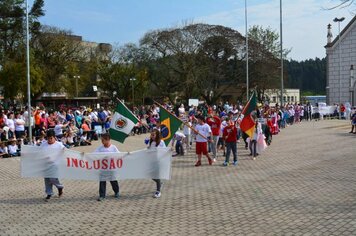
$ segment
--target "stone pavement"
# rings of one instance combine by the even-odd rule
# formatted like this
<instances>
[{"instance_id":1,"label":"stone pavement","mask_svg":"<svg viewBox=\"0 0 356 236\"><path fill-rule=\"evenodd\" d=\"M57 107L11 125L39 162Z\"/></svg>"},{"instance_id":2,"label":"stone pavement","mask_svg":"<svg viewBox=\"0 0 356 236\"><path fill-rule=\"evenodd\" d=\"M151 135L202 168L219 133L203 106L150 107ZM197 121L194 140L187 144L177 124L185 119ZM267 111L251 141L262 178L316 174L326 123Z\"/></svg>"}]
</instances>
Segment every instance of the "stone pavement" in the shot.
<instances>
[{"instance_id":1,"label":"stone pavement","mask_svg":"<svg viewBox=\"0 0 356 236\"><path fill-rule=\"evenodd\" d=\"M120 182L121 196L119 200L109 197L105 202L97 202L98 190L98 183L91 181L76 181L62 180L65 186L63 199L55 197L49 202L44 202L44 186L43 179L20 179L20 163L18 158L0 159L0 235L145 235L356 235L356 135L349 134L350 126L348 121L329 120L330 121L307 122L289 127L273 138L272 145L255 161L251 160L242 144L239 145L239 166L222 167L222 157L212 166L208 166L205 158L201 167L194 167L195 155L191 153L185 156L177 157L173 160L172 180L165 182L161 199L151 198L156 186L152 180L128 180ZM124 146L119 144L120 151L126 151L144 147L143 142L144 136L129 137ZM93 150L93 146L84 151ZM108 186L108 194L112 193Z\"/></svg>"}]
</instances>

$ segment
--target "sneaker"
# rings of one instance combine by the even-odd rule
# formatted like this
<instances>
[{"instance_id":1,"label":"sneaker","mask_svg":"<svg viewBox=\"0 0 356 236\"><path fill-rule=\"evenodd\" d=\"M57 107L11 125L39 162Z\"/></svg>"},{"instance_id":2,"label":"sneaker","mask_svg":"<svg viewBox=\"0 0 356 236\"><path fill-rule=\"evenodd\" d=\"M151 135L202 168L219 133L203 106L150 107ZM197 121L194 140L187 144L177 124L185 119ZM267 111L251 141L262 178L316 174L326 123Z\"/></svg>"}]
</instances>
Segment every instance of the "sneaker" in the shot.
<instances>
[{"instance_id":1,"label":"sneaker","mask_svg":"<svg viewBox=\"0 0 356 236\"><path fill-rule=\"evenodd\" d=\"M119 193L115 193L114 198L118 198L116 199L120 198L120 197Z\"/></svg>"},{"instance_id":2,"label":"sneaker","mask_svg":"<svg viewBox=\"0 0 356 236\"><path fill-rule=\"evenodd\" d=\"M46 195L48 196L44 199L47 201L51 198L51 195Z\"/></svg>"},{"instance_id":3,"label":"sneaker","mask_svg":"<svg viewBox=\"0 0 356 236\"><path fill-rule=\"evenodd\" d=\"M216 158L213 158L213 162L216 162L217 161Z\"/></svg>"},{"instance_id":4,"label":"sneaker","mask_svg":"<svg viewBox=\"0 0 356 236\"><path fill-rule=\"evenodd\" d=\"M253 157L252 160L256 160L256 157Z\"/></svg>"},{"instance_id":5,"label":"sneaker","mask_svg":"<svg viewBox=\"0 0 356 236\"><path fill-rule=\"evenodd\" d=\"M227 162L225 162L224 161L223 166L225 166L225 167L229 165L229 163Z\"/></svg>"},{"instance_id":6,"label":"sneaker","mask_svg":"<svg viewBox=\"0 0 356 236\"><path fill-rule=\"evenodd\" d=\"M161 196L161 192L160 191L156 191L153 196L155 198L160 198Z\"/></svg>"},{"instance_id":7,"label":"sneaker","mask_svg":"<svg viewBox=\"0 0 356 236\"><path fill-rule=\"evenodd\" d=\"M199 161L201 160L197 161L195 165L196 167L201 166L201 161Z\"/></svg>"},{"instance_id":8,"label":"sneaker","mask_svg":"<svg viewBox=\"0 0 356 236\"><path fill-rule=\"evenodd\" d=\"M237 166L238 162L239 161L234 161L233 164L235 166Z\"/></svg>"},{"instance_id":9,"label":"sneaker","mask_svg":"<svg viewBox=\"0 0 356 236\"><path fill-rule=\"evenodd\" d=\"M60 198L63 194L63 188L59 188L58 191L58 195Z\"/></svg>"},{"instance_id":10,"label":"sneaker","mask_svg":"<svg viewBox=\"0 0 356 236\"><path fill-rule=\"evenodd\" d=\"M106 199L104 197L100 197L96 200L99 201L104 201Z\"/></svg>"},{"instance_id":11,"label":"sneaker","mask_svg":"<svg viewBox=\"0 0 356 236\"><path fill-rule=\"evenodd\" d=\"M210 158L208 158L208 162L210 166L211 165L213 164L213 160Z\"/></svg>"}]
</instances>

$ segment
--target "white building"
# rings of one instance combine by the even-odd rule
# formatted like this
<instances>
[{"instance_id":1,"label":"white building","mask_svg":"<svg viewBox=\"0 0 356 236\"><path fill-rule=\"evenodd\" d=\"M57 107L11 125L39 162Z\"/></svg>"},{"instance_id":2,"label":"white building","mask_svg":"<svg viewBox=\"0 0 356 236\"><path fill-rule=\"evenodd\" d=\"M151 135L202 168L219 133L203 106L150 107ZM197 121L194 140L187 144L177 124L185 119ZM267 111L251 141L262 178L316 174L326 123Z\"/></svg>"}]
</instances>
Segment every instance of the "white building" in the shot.
<instances>
[{"instance_id":1,"label":"white building","mask_svg":"<svg viewBox=\"0 0 356 236\"><path fill-rule=\"evenodd\" d=\"M331 30L331 24L328 25L327 43L326 47L327 65L327 81L326 86L327 104L337 104L350 102L353 105L355 105L356 88L353 76L353 69L356 62L356 15L339 34L339 27L343 19L334 18L334 23L335 21L334 28L338 30L335 33L336 37L334 39Z\"/></svg>"},{"instance_id":2,"label":"white building","mask_svg":"<svg viewBox=\"0 0 356 236\"><path fill-rule=\"evenodd\" d=\"M290 103L300 103L300 90L298 89L284 89L283 94L283 100L284 100L283 104ZM280 97L280 90L278 89L268 89L267 91L266 89L264 96L265 96L265 100L269 102L273 107L276 103L281 104Z\"/></svg>"}]
</instances>

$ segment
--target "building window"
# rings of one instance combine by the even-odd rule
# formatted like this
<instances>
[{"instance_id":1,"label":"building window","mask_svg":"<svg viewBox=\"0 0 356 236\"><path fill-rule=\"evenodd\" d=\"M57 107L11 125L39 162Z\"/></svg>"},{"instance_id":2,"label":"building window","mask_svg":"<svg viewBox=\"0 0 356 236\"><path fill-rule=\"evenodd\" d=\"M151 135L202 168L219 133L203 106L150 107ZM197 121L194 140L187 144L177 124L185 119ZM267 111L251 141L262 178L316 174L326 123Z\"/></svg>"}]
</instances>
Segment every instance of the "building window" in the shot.
<instances>
[{"instance_id":1,"label":"building window","mask_svg":"<svg viewBox=\"0 0 356 236\"><path fill-rule=\"evenodd\" d=\"M276 101L276 96L273 96L272 99L275 104Z\"/></svg>"},{"instance_id":2,"label":"building window","mask_svg":"<svg viewBox=\"0 0 356 236\"><path fill-rule=\"evenodd\" d=\"M290 102L290 96L287 96L287 101Z\"/></svg>"},{"instance_id":3,"label":"building window","mask_svg":"<svg viewBox=\"0 0 356 236\"><path fill-rule=\"evenodd\" d=\"M291 96L291 102L294 102L294 98L295 97Z\"/></svg>"}]
</instances>

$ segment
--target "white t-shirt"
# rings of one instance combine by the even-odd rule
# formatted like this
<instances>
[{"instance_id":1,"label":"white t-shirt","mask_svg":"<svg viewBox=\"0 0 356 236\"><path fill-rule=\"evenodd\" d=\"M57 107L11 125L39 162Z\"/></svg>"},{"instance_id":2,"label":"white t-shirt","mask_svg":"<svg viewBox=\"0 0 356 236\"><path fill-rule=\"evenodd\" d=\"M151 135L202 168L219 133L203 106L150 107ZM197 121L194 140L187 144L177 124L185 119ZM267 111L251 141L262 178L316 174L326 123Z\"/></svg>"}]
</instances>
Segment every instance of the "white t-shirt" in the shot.
<instances>
[{"instance_id":1,"label":"white t-shirt","mask_svg":"<svg viewBox=\"0 0 356 236\"><path fill-rule=\"evenodd\" d=\"M54 141L56 142L52 144L48 144L48 142L47 141L43 141L40 146L42 148L60 149L66 148L65 147L62 143L63 142Z\"/></svg>"},{"instance_id":2,"label":"white t-shirt","mask_svg":"<svg viewBox=\"0 0 356 236\"><path fill-rule=\"evenodd\" d=\"M17 122L23 123L24 121L24 120L20 118L21 119L16 119L14 120L15 124L15 130L18 131L25 131L25 129L24 124L17 124Z\"/></svg>"},{"instance_id":3,"label":"white t-shirt","mask_svg":"<svg viewBox=\"0 0 356 236\"><path fill-rule=\"evenodd\" d=\"M178 110L179 114L185 114L185 108L183 107L179 107Z\"/></svg>"},{"instance_id":4,"label":"white t-shirt","mask_svg":"<svg viewBox=\"0 0 356 236\"><path fill-rule=\"evenodd\" d=\"M54 128L55 135L58 136L63 134L62 127L64 126L60 124L57 124Z\"/></svg>"},{"instance_id":5,"label":"white t-shirt","mask_svg":"<svg viewBox=\"0 0 356 236\"><path fill-rule=\"evenodd\" d=\"M19 147L15 144L16 145L9 145L8 148L8 152L9 154L13 154L17 152L18 148Z\"/></svg>"},{"instance_id":6,"label":"white t-shirt","mask_svg":"<svg viewBox=\"0 0 356 236\"><path fill-rule=\"evenodd\" d=\"M162 148L166 147L166 146L163 140L162 139L157 147L156 146L156 142L154 141L152 141L151 145L148 146L148 149L153 148Z\"/></svg>"},{"instance_id":7,"label":"white t-shirt","mask_svg":"<svg viewBox=\"0 0 356 236\"><path fill-rule=\"evenodd\" d=\"M8 126L10 130L14 131L15 129L15 124L13 119L7 119L6 122L7 127Z\"/></svg>"},{"instance_id":8,"label":"white t-shirt","mask_svg":"<svg viewBox=\"0 0 356 236\"><path fill-rule=\"evenodd\" d=\"M195 128L198 132L199 133L202 135L196 134L196 142L207 142L207 139L205 139L208 137L211 135L211 129L209 125L205 123L203 125L197 124L195 127ZM203 136L200 135L206 136L206 138L201 137Z\"/></svg>"},{"instance_id":9,"label":"white t-shirt","mask_svg":"<svg viewBox=\"0 0 356 236\"><path fill-rule=\"evenodd\" d=\"M190 128L186 125L184 125L183 128L183 133L186 135L191 135L191 128ZM188 122L189 126L192 126L192 123L190 122Z\"/></svg>"},{"instance_id":10,"label":"white t-shirt","mask_svg":"<svg viewBox=\"0 0 356 236\"><path fill-rule=\"evenodd\" d=\"M95 150L94 152L114 152L118 153L119 152L118 148L114 145L111 144L108 148L107 146L107 148L102 145L100 146L96 149Z\"/></svg>"},{"instance_id":11,"label":"white t-shirt","mask_svg":"<svg viewBox=\"0 0 356 236\"><path fill-rule=\"evenodd\" d=\"M178 131L174 134L174 140L181 141L182 141L183 138L187 138L186 137L182 132Z\"/></svg>"},{"instance_id":12,"label":"white t-shirt","mask_svg":"<svg viewBox=\"0 0 356 236\"><path fill-rule=\"evenodd\" d=\"M0 153L4 153L8 154L8 149L5 145L2 149L0 146Z\"/></svg>"}]
</instances>

